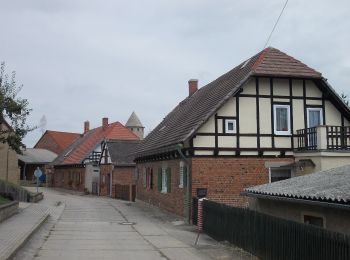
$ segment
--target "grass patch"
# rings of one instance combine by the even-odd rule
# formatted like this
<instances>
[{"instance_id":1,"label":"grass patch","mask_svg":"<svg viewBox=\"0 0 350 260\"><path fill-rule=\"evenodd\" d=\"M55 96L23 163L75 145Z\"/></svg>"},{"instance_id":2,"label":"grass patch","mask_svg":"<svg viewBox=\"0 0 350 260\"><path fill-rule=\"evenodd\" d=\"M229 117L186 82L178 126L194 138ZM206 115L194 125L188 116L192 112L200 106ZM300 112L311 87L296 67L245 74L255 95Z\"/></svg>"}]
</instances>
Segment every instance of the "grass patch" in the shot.
<instances>
[{"instance_id":1,"label":"grass patch","mask_svg":"<svg viewBox=\"0 0 350 260\"><path fill-rule=\"evenodd\" d=\"M8 202L9 202L9 200L1 196L0 197L0 205L4 204Z\"/></svg>"}]
</instances>

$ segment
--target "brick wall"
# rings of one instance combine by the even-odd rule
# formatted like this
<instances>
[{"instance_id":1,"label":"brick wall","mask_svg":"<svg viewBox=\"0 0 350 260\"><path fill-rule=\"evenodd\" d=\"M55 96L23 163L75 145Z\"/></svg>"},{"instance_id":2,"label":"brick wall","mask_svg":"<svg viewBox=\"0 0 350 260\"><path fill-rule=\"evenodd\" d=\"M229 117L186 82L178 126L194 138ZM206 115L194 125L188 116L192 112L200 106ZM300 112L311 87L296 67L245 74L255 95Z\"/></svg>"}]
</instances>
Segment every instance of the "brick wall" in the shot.
<instances>
[{"instance_id":1,"label":"brick wall","mask_svg":"<svg viewBox=\"0 0 350 260\"><path fill-rule=\"evenodd\" d=\"M137 164L137 191L136 195L137 199L150 203L159 207L163 209L167 210L180 216L184 216L184 210L185 188L179 188L180 178L180 173L179 175L180 167L180 160L169 160L165 161L160 161L156 162L144 163ZM171 191L168 193L163 193L158 190L158 169L163 166L171 168ZM144 171L145 167L151 167L153 170L153 185L152 189L145 188L143 179L144 177Z\"/></svg>"},{"instance_id":2,"label":"brick wall","mask_svg":"<svg viewBox=\"0 0 350 260\"><path fill-rule=\"evenodd\" d=\"M68 189L75 190L83 192L85 187L85 168L79 168L74 167L70 168L56 168L54 169L53 178L53 186L55 187ZM76 177L79 176L78 178Z\"/></svg>"},{"instance_id":3,"label":"brick wall","mask_svg":"<svg viewBox=\"0 0 350 260\"><path fill-rule=\"evenodd\" d=\"M57 154L59 154L63 152L63 151L59 146L50 136L51 135L45 134L39 141L35 146L34 148L38 148L45 149L49 150Z\"/></svg>"},{"instance_id":4,"label":"brick wall","mask_svg":"<svg viewBox=\"0 0 350 260\"><path fill-rule=\"evenodd\" d=\"M109 196L108 191L108 174L112 173L112 196L114 199L116 195L115 192L115 185L117 184L124 185L128 185L135 184L134 176L135 168L136 167L115 167L111 164L102 164L104 165L100 165L100 195L103 196Z\"/></svg>"},{"instance_id":5,"label":"brick wall","mask_svg":"<svg viewBox=\"0 0 350 260\"><path fill-rule=\"evenodd\" d=\"M18 158L16 152L8 148L10 147L6 144L0 143L0 179L9 181L10 182L17 184L19 184L20 176L20 169L18 165Z\"/></svg>"},{"instance_id":6,"label":"brick wall","mask_svg":"<svg viewBox=\"0 0 350 260\"><path fill-rule=\"evenodd\" d=\"M207 188L208 195L207 198L214 201L234 206L247 206L247 199L243 196L240 195L244 188L266 183L269 181L269 173L268 168L265 167L265 162L274 162L281 161L294 162L294 159L290 158L261 158L253 157L245 158L241 157L233 158L196 157L192 159L192 195L196 196L197 188Z\"/></svg>"}]
</instances>

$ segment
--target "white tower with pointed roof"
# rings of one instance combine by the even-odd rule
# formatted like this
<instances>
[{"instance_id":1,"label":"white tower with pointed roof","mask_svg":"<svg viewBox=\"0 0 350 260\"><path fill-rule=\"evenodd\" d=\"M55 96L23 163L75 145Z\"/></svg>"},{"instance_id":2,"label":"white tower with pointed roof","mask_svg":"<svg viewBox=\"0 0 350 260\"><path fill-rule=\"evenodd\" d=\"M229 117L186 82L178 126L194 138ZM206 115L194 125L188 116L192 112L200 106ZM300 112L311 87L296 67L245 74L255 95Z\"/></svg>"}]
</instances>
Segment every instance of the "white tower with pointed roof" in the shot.
<instances>
[{"instance_id":1,"label":"white tower with pointed roof","mask_svg":"<svg viewBox=\"0 0 350 260\"><path fill-rule=\"evenodd\" d=\"M141 141L144 137L144 127L135 112L132 112L132 113L127 122L125 125L125 126L138 136L140 139Z\"/></svg>"}]
</instances>

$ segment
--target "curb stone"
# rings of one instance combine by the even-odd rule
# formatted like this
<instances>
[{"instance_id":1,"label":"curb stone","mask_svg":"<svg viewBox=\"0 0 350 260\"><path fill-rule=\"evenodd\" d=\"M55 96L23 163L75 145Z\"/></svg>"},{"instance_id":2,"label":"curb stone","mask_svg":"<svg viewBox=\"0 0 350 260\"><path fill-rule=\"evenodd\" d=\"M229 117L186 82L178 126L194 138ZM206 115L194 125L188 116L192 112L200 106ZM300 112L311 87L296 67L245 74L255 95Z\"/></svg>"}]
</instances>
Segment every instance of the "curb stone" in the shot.
<instances>
[{"instance_id":1,"label":"curb stone","mask_svg":"<svg viewBox=\"0 0 350 260\"><path fill-rule=\"evenodd\" d=\"M16 241L4 254L5 255L0 256L0 260L4 260L11 259L16 253L30 238L35 232L36 230L42 226L42 224L44 224L50 215L49 212L49 210L47 210L45 214L39 220L25 235L18 239Z\"/></svg>"}]
</instances>

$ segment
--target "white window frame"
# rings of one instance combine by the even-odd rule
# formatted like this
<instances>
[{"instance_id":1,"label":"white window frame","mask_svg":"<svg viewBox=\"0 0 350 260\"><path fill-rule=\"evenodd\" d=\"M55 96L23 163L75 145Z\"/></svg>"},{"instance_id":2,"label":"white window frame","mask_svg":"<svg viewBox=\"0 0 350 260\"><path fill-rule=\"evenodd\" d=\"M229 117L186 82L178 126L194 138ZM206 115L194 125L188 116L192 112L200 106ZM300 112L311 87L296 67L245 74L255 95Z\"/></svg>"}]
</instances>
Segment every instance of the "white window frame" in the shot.
<instances>
[{"instance_id":1,"label":"white window frame","mask_svg":"<svg viewBox=\"0 0 350 260\"><path fill-rule=\"evenodd\" d=\"M283 105L275 104L273 105L274 115L274 134L277 135L290 135L291 133L291 124L290 109L290 105ZM277 117L276 119L277 114L276 112L277 108L287 108L287 116L288 130L286 131L277 131Z\"/></svg>"},{"instance_id":2,"label":"white window frame","mask_svg":"<svg viewBox=\"0 0 350 260\"><path fill-rule=\"evenodd\" d=\"M168 169L164 167L163 169L162 167L162 187L161 192L163 193L167 193L167 173L166 169Z\"/></svg>"},{"instance_id":3,"label":"white window frame","mask_svg":"<svg viewBox=\"0 0 350 260\"><path fill-rule=\"evenodd\" d=\"M311 127L309 125L309 112L312 111L316 111L320 112L320 125L323 125L323 109L319 107L308 107L307 110L307 128Z\"/></svg>"},{"instance_id":4,"label":"white window frame","mask_svg":"<svg viewBox=\"0 0 350 260\"><path fill-rule=\"evenodd\" d=\"M183 188L184 186L183 178L184 176L184 167L186 167L184 162L182 161L180 161L179 176L179 188Z\"/></svg>"},{"instance_id":5,"label":"white window frame","mask_svg":"<svg viewBox=\"0 0 350 260\"><path fill-rule=\"evenodd\" d=\"M225 119L225 133L231 133L233 134L237 133L236 124L236 120L234 119ZM233 125L233 130L229 130L228 127L228 126L231 122Z\"/></svg>"}]
</instances>

